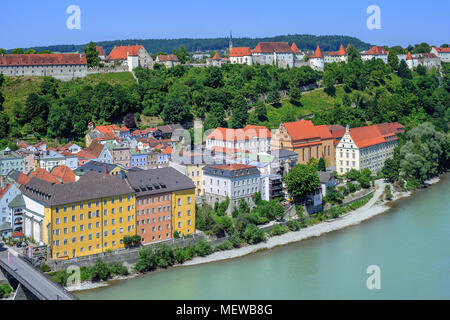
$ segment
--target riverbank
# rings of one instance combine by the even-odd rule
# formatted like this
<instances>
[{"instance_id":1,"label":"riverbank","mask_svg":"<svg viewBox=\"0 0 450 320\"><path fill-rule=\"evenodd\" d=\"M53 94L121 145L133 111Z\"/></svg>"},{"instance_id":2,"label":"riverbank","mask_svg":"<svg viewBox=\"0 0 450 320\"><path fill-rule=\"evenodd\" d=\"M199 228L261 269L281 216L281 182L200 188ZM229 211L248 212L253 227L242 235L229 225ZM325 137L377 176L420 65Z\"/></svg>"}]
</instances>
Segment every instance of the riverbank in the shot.
<instances>
[{"instance_id":1,"label":"riverbank","mask_svg":"<svg viewBox=\"0 0 450 320\"><path fill-rule=\"evenodd\" d=\"M362 222L387 211L391 208L390 205L399 199L411 196L414 192L401 192L393 191L393 198L389 201L379 199L384 193L386 183L377 180L376 189L373 197L367 204L360 208L342 215L338 218L333 220L328 220L301 230L295 232L291 232L270 238L265 242L254 245L250 245L239 248L226 251L215 252L205 257L197 257L180 265L176 265L173 267L179 267L196 265L226 260L240 257L254 253L263 250L268 250L277 247L311 238L359 224ZM108 286L119 280L133 278L141 275L132 274L129 276L123 277L105 282L95 283L82 283L78 288L66 288L72 291L83 291ZM426 182L427 186L440 182L440 178L436 177Z\"/></svg>"}]
</instances>

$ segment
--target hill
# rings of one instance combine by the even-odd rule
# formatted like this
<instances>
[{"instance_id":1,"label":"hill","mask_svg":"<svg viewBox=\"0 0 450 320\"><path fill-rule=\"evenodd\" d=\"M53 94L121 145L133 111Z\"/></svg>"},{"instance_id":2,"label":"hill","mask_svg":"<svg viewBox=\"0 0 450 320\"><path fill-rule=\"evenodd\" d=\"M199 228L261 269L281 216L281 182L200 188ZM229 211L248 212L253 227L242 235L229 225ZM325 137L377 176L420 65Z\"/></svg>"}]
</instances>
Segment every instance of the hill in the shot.
<instances>
[{"instance_id":1,"label":"hill","mask_svg":"<svg viewBox=\"0 0 450 320\"><path fill-rule=\"evenodd\" d=\"M155 54L159 52L171 52L182 45L186 47L189 52L202 51L223 50L229 48L229 38L226 37L222 38L212 38L194 39L190 38L172 39L135 39L108 41L97 42L96 44L104 48L107 55L116 46L143 44L149 53ZM317 36L313 35L303 35L297 34L295 35L283 35L271 37L257 38L233 38L233 45L237 47L242 46L255 47L257 43L265 41L269 42L286 41L290 43L295 42L301 50L314 50L318 44L323 51L337 51L342 43L345 47L350 44L360 50L367 50L371 45L362 41L354 37L338 35ZM79 45L59 45L25 48L24 51L31 49L38 51L47 50L54 52L83 52L87 44Z\"/></svg>"}]
</instances>

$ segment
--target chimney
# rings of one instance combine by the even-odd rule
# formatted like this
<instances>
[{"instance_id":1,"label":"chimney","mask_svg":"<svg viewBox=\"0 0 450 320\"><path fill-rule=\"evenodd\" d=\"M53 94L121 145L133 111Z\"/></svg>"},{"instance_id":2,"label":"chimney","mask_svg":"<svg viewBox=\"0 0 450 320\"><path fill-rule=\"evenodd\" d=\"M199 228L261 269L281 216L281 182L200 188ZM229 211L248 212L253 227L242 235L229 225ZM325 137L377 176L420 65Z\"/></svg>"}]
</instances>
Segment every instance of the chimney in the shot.
<instances>
[{"instance_id":1,"label":"chimney","mask_svg":"<svg viewBox=\"0 0 450 320\"><path fill-rule=\"evenodd\" d=\"M105 172L105 176L109 175L108 174L108 167L109 166L105 165L105 170L104 170Z\"/></svg>"}]
</instances>

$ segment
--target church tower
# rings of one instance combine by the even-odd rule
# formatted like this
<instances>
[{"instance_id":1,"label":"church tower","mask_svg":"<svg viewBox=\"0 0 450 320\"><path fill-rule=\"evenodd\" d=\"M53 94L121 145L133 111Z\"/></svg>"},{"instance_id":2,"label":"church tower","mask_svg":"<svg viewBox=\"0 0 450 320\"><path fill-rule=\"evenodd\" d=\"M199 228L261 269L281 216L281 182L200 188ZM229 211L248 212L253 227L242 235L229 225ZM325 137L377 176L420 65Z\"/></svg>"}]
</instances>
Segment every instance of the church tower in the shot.
<instances>
[{"instance_id":1,"label":"church tower","mask_svg":"<svg viewBox=\"0 0 450 320\"><path fill-rule=\"evenodd\" d=\"M230 53L233 47L232 38L232 32L230 31L229 46L229 51Z\"/></svg>"}]
</instances>

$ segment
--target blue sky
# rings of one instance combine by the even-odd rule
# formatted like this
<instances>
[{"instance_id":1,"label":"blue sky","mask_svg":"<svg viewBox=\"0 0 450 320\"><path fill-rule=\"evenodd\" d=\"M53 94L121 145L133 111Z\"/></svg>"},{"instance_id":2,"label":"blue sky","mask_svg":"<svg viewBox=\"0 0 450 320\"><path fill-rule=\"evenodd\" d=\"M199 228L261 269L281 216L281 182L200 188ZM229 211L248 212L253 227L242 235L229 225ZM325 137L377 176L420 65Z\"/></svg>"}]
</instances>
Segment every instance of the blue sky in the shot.
<instances>
[{"instance_id":1,"label":"blue sky","mask_svg":"<svg viewBox=\"0 0 450 320\"><path fill-rule=\"evenodd\" d=\"M255 37L291 34L338 35L354 36L372 44L385 45L406 45L424 42L437 45L450 42L449 32L450 28L450 1L446 0L425 1L421 0L332 0L295 0L256 0L207 0L172 0L166 1L156 0L135 0L131 1L101 0L25 0L21 1L2 1L0 8L0 48L10 48L62 44L80 44L92 41L151 38L155 39L188 37L193 38L227 37L231 29L234 37ZM65 22L69 16L66 12L67 7L74 4L81 8L81 30L68 30ZM366 26L366 21L369 16L365 11L369 5L378 5L381 10L381 30L369 30Z\"/></svg>"}]
</instances>

